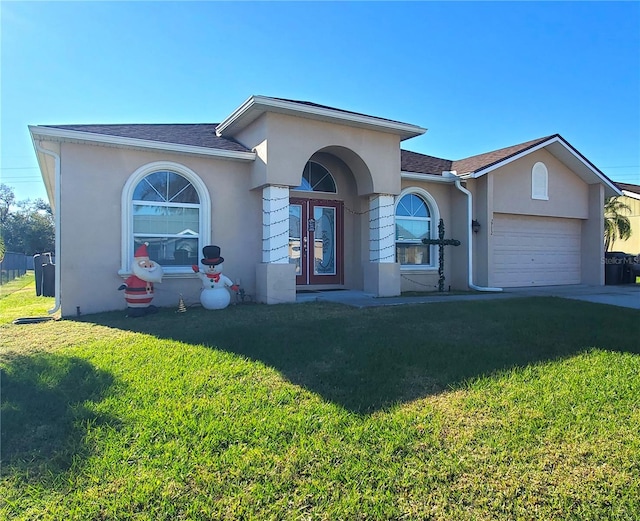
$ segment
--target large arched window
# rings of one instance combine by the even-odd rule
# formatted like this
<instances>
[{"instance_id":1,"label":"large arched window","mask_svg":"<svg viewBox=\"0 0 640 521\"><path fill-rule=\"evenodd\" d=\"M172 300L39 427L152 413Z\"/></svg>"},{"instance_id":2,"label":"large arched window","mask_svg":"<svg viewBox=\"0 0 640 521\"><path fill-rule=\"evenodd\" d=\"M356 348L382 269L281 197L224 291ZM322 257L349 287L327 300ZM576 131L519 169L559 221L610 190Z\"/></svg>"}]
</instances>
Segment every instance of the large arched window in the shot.
<instances>
[{"instance_id":1,"label":"large arched window","mask_svg":"<svg viewBox=\"0 0 640 521\"><path fill-rule=\"evenodd\" d=\"M424 190L413 188L402 191L396 202L395 218L396 240L396 260L403 267L431 267L435 266L432 246L422 244L422 239L435 237L434 233L439 217L435 200Z\"/></svg>"},{"instance_id":2,"label":"large arched window","mask_svg":"<svg viewBox=\"0 0 640 521\"><path fill-rule=\"evenodd\" d=\"M143 243L147 243L150 257L162 266L166 274L192 273L191 266L198 263L199 253L209 237L209 197L205 186L196 174L186 167L175 163L159 162L144 166L131 176L123 191L123 247L122 272L127 274L134 251Z\"/></svg>"},{"instance_id":3,"label":"large arched window","mask_svg":"<svg viewBox=\"0 0 640 521\"><path fill-rule=\"evenodd\" d=\"M307 191L331 193L336 193L336 184L330 172L323 166L318 163L309 160L305 166L303 172L301 185L292 189L298 191Z\"/></svg>"}]
</instances>

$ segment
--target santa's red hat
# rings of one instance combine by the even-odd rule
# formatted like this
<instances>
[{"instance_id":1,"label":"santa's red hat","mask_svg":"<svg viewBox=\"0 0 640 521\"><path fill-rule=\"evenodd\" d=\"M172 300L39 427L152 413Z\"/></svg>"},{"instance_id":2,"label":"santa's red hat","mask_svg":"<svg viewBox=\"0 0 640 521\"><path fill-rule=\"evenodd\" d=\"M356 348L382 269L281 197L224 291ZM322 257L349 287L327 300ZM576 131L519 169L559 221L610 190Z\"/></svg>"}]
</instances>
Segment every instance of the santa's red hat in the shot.
<instances>
[{"instance_id":1,"label":"santa's red hat","mask_svg":"<svg viewBox=\"0 0 640 521\"><path fill-rule=\"evenodd\" d=\"M148 244L144 243L136 250L134 254L134 258L149 258L149 255L147 249L147 245Z\"/></svg>"}]
</instances>

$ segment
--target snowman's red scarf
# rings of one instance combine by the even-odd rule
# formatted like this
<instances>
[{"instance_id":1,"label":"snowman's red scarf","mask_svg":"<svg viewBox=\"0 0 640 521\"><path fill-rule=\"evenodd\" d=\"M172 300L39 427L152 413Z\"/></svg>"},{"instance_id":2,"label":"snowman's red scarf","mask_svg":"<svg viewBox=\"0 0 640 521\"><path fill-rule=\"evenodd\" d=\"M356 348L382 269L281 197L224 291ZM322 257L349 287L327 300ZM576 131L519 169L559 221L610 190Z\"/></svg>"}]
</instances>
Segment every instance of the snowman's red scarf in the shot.
<instances>
[{"instance_id":1,"label":"snowman's red scarf","mask_svg":"<svg viewBox=\"0 0 640 521\"><path fill-rule=\"evenodd\" d=\"M207 278L212 279L216 283L218 283L220 279L220 273L206 273Z\"/></svg>"}]
</instances>

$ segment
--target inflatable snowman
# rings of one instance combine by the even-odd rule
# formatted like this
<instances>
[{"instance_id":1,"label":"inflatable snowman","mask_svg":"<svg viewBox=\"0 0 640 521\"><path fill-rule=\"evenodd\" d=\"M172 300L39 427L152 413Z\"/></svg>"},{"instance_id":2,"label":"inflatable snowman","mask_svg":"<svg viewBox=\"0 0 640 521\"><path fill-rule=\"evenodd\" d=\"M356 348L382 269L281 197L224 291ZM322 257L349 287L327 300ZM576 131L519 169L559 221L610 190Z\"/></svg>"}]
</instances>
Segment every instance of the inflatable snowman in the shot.
<instances>
[{"instance_id":1,"label":"inflatable snowman","mask_svg":"<svg viewBox=\"0 0 640 521\"><path fill-rule=\"evenodd\" d=\"M230 295L226 287L230 287L233 291L238 291L238 286L234 285L230 279L222 274L224 258L220 256L220 247L213 245L203 247L203 258L201 262L205 267L204 272L200 271L199 267L195 265L191 267L201 280L203 285L200 297L200 302L204 308L213 310L226 308L230 302Z\"/></svg>"}]
</instances>

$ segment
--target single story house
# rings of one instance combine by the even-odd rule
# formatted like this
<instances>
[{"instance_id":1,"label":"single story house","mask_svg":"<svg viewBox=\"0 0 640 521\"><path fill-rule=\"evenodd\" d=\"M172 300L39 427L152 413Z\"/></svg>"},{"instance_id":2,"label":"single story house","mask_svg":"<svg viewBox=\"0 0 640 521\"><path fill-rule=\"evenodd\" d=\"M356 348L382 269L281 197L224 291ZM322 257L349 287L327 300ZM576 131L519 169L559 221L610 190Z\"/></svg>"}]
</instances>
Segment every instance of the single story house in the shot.
<instances>
[{"instance_id":1,"label":"single story house","mask_svg":"<svg viewBox=\"0 0 640 521\"><path fill-rule=\"evenodd\" d=\"M442 159L402 149L400 144L427 131L420 126L300 101L253 95L219 124L40 125L29 128L57 225L56 306L64 316L125 308L125 301L117 288L130 273L134 251L146 241L151 258L163 266L164 280L157 284L154 305L177 306L181 295L188 304L198 303L201 282L192 271L206 245L218 245L225 260L224 273L256 301L269 304L294 302L298 290L350 288L383 297L411 290L435 290L438 284L438 245L423 245L422 238L438 239L438 220L443 219L446 238L460 240L460 246L447 246L444 265L447 286L460 290L489 290L507 287L573 284L603 284L603 209L605 197L621 194L615 184L558 133L461 160Z\"/></svg>"},{"instance_id":2,"label":"single story house","mask_svg":"<svg viewBox=\"0 0 640 521\"><path fill-rule=\"evenodd\" d=\"M618 200L627 205L631 211L622 215L628 217L631 225L631 236L625 240L617 239L610 244L610 251L619 251L631 254L640 254L640 185L625 183L617 183L618 188L621 190L623 195Z\"/></svg>"}]
</instances>

